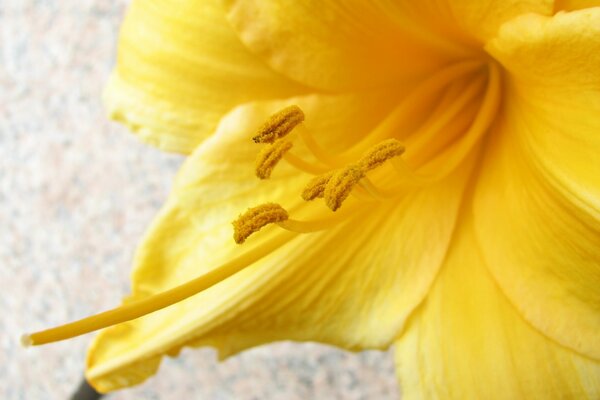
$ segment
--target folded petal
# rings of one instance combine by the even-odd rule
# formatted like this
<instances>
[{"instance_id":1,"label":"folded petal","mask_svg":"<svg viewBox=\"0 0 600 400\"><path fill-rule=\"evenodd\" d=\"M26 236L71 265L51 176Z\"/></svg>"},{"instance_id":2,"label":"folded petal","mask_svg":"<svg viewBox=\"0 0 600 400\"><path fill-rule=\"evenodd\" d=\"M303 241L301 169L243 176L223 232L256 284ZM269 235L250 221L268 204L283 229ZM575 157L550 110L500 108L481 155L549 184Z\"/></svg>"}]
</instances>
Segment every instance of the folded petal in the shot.
<instances>
[{"instance_id":1,"label":"folded petal","mask_svg":"<svg viewBox=\"0 0 600 400\"><path fill-rule=\"evenodd\" d=\"M480 56L482 41L490 37L502 22L525 12L551 13L553 4L551 0L505 1L485 1L455 0L442 2L424 1L409 1L391 2L383 0L371 1L353 0L349 1L239 0L225 0L230 21L244 43L277 70L297 80L313 86L330 90L371 87L423 76L453 60Z\"/></svg>"},{"instance_id":2,"label":"folded petal","mask_svg":"<svg viewBox=\"0 0 600 400\"><path fill-rule=\"evenodd\" d=\"M470 215L461 215L460 227L453 241L447 258L423 306L415 313L402 337L396 343L396 365L403 399L441 399L445 400L508 399L548 400L557 399L597 399L600 395L600 363L561 346L530 326L513 307L495 283L484 264L484 260L477 244Z\"/></svg>"},{"instance_id":3,"label":"folded petal","mask_svg":"<svg viewBox=\"0 0 600 400\"><path fill-rule=\"evenodd\" d=\"M247 101L287 97L292 94L305 93L307 89L277 74L254 56L243 46L225 19L224 11L218 0L195 1L185 0L136 0L131 5L121 30L119 43L117 64L105 93L105 102L111 118L123 122L145 141L164 150L189 153L204 139L213 132L220 118L234 107Z\"/></svg>"},{"instance_id":4,"label":"folded petal","mask_svg":"<svg viewBox=\"0 0 600 400\"><path fill-rule=\"evenodd\" d=\"M600 8L561 13L553 17L525 16L504 25L499 36L487 48L509 70L504 112L486 155L475 199L476 231L487 265L502 289L527 320L543 333L565 346L595 359L600 359L600 208L600 133Z\"/></svg>"},{"instance_id":5,"label":"folded petal","mask_svg":"<svg viewBox=\"0 0 600 400\"><path fill-rule=\"evenodd\" d=\"M276 226L265 228L240 247L233 243L230 221L248 207L269 201L281 203L294 218L302 219L301 211L297 214L302 187L311 178L284 164L278 166L269 181L260 181L253 176L254 158L260 147L250 141L256 127L273 112L285 105L298 104L306 113L306 127L315 132L325 132L334 139L350 134L357 129L370 129L378 121L386 103L373 94L334 97L316 96L289 100L285 103L261 103L238 108L223 119L216 134L205 142L187 161L178 177L173 194L147 235L137 254L132 298L139 298L171 288L244 253L256 252L259 247L272 244L272 248L249 267L203 292L166 309L136 320L107 329L97 337L88 355L87 379L101 391L108 391L142 382L156 371L163 355L176 354L183 346L213 345L224 357L252 346L276 340L314 340L352 349L387 348L412 311L424 297L443 257L452 232L461 198L473 164L473 157L446 180L433 187L410 194L400 204L366 203L327 230L295 237ZM311 210L335 216L320 203L309 205Z\"/></svg>"}]
</instances>

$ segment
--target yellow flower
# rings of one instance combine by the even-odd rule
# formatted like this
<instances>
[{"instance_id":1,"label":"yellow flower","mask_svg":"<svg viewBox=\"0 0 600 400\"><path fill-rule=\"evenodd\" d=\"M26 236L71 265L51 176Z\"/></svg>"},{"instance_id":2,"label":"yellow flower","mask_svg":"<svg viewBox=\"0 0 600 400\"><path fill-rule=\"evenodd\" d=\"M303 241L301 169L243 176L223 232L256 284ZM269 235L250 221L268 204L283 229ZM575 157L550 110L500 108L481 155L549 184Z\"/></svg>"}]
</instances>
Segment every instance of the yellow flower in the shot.
<instances>
[{"instance_id":1,"label":"yellow flower","mask_svg":"<svg viewBox=\"0 0 600 400\"><path fill-rule=\"evenodd\" d=\"M600 6L600 1L489 0L389 1L203 0L135 1L122 29L117 66L106 93L111 116L122 121L146 141L163 149L190 155L177 177L172 194L147 234L135 258L132 295L118 310L25 338L37 345L131 319L176 302L169 308L103 330L90 349L86 376L98 390L108 391L140 383L156 372L163 355L176 355L183 346L215 346L223 358L250 347L277 340L320 341L351 350L395 348L398 375L404 399L535 399L600 398ZM261 126L278 137L266 139L251 140ZM236 220L236 245L230 223L250 207L256 207Z\"/></svg>"}]
</instances>

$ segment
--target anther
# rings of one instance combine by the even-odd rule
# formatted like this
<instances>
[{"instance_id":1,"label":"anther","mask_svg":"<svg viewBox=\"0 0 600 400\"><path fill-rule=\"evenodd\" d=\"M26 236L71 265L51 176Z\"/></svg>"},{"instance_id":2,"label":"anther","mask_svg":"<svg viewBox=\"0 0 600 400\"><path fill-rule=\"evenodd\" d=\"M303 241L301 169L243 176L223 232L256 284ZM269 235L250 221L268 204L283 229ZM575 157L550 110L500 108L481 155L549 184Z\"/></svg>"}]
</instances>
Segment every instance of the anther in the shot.
<instances>
[{"instance_id":1,"label":"anther","mask_svg":"<svg viewBox=\"0 0 600 400\"><path fill-rule=\"evenodd\" d=\"M234 229L234 239L236 243L241 244L252 234L259 231L263 227L271 223L281 222L287 220L289 216L286 210L278 204L274 203L265 203L265 204L248 209L245 213L239 216L238 219L232 222Z\"/></svg>"},{"instance_id":2,"label":"anther","mask_svg":"<svg viewBox=\"0 0 600 400\"><path fill-rule=\"evenodd\" d=\"M332 171L319 175L311 180L304 189L302 193L302 198L306 201L310 201L316 198L320 198L324 197L325 188L332 176L336 171Z\"/></svg>"},{"instance_id":3,"label":"anther","mask_svg":"<svg viewBox=\"0 0 600 400\"><path fill-rule=\"evenodd\" d=\"M255 143L272 143L288 134L299 124L304 121L304 113L298 106L292 105L281 110L273 115L262 125L257 134L253 139Z\"/></svg>"},{"instance_id":4,"label":"anther","mask_svg":"<svg viewBox=\"0 0 600 400\"><path fill-rule=\"evenodd\" d=\"M332 211L336 211L341 206L343 202L349 195L354 187L365 175L365 171L359 166L353 165L346 168L336 171L327 182L324 191L324 196L326 204Z\"/></svg>"},{"instance_id":5,"label":"anther","mask_svg":"<svg viewBox=\"0 0 600 400\"><path fill-rule=\"evenodd\" d=\"M292 142L286 139L279 139L272 144L266 146L258 153L255 164L256 166L256 174L259 179L268 179L278 162L282 159L285 154L292 146Z\"/></svg>"},{"instance_id":6,"label":"anther","mask_svg":"<svg viewBox=\"0 0 600 400\"><path fill-rule=\"evenodd\" d=\"M388 139L381 142L370 149L366 155L365 155L359 160L358 165L363 171L370 171L382 165L391 158L399 156L404 153L405 149L404 145L396 139Z\"/></svg>"}]
</instances>

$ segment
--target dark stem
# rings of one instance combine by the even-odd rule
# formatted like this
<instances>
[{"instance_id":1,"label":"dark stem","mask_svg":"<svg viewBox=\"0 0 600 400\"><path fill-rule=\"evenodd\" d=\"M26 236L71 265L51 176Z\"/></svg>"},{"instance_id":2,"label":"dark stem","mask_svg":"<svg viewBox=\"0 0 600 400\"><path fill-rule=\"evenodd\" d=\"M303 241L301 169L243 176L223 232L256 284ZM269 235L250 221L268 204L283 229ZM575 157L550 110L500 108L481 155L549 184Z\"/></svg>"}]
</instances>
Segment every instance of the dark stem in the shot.
<instances>
[{"instance_id":1,"label":"dark stem","mask_svg":"<svg viewBox=\"0 0 600 400\"><path fill-rule=\"evenodd\" d=\"M102 398L103 394L99 393L91 386L89 384L85 378L81 382L76 392L71 396L70 400L97 400Z\"/></svg>"}]
</instances>

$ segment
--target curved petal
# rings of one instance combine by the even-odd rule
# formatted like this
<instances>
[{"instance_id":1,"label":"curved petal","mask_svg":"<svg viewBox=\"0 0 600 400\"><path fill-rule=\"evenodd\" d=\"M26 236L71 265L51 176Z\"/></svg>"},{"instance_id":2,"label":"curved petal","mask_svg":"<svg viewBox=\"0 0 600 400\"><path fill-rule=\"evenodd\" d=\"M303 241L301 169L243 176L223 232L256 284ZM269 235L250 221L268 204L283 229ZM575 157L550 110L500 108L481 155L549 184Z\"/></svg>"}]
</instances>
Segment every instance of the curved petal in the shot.
<instances>
[{"instance_id":1,"label":"curved petal","mask_svg":"<svg viewBox=\"0 0 600 400\"><path fill-rule=\"evenodd\" d=\"M204 139L213 132L220 118L234 107L247 101L280 98L307 92L306 88L277 74L254 56L243 46L225 19L224 11L218 0L195 1L187 0L136 0L131 5L122 27L119 42L117 66L105 91L105 103L111 118L123 122L143 140L164 150L189 153Z\"/></svg>"},{"instance_id":2,"label":"curved petal","mask_svg":"<svg viewBox=\"0 0 600 400\"><path fill-rule=\"evenodd\" d=\"M443 267L425 302L409 323L406 331L396 344L396 363L403 399L442 399L446 400L505 399L557 400L562 399L597 399L600 395L600 363L580 355L557 344L530 326L512 306L490 276L476 241L471 218L465 215Z\"/></svg>"},{"instance_id":3,"label":"curved petal","mask_svg":"<svg viewBox=\"0 0 600 400\"><path fill-rule=\"evenodd\" d=\"M553 17L525 16L505 25L498 38L490 44L489 49L510 72L503 117L495 138L490 142L475 200L476 230L487 262L493 275L512 302L536 328L563 345L596 359L600 359L600 219L600 164L598 158L600 140L600 8L560 14Z\"/></svg>"},{"instance_id":4,"label":"curved petal","mask_svg":"<svg viewBox=\"0 0 600 400\"><path fill-rule=\"evenodd\" d=\"M312 86L337 91L352 88L374 87L396 81L409 80L427 75L439 67L459 58L480 57L482 42L494 33L502 22L525 12L552 13L553 2L549 0L476 1L458 0L443 2L423 1L419 2L409 1L392 2L384 0L373 1L353 0L348 1L240 0L224 0L229 10L228 18L246 45L267 61L270 66L288 76Z\"/></svg>"},{"instance_id":5,"label":"curved petal","mask_svg":"<svg viewBox=\"0 0 600 400\"><path fill-rule=\"evenodd\" d=\"M222 357L262 343L283 339L320 341L351 349L387 347L412 311L425 295L443 257L452 232L459 203L473 164L473 157L445 181L436 186L408 195L400 205L371 203L363 205L341 222L324 231L302 235L288 241L279 227L266 228L241 247L233 244L230 221L247 207L268 201L279 202L294 215L302 187L310 178L284 165L278 166L270 181L260 182L253 175L254 158L259 146L248 143L255 127L284 104L264 103L239 108L223 119L215 136L208 140L189 158L178 177L173 194L138 251L134 276L134 299L156 293L186 281L246 251L254 251L259 245L279 241L268 254L248 268L205 291L173 306L137 320L107 329L97 337L88 356L87 379L100 390L107 391L139 383L156 371L163 355L176 353L185 345L211 345L218 348ZM292 100L304 110L309 128L340 138L359 125L369 129L380 118L368 108L382 104L376 97L362 94L351 98L319 96ZM353 118L339 117L350 111L349 104L354 104ZM312 210L327 210L319 203L310 205Z\"/></svg>"}]
</instances>

